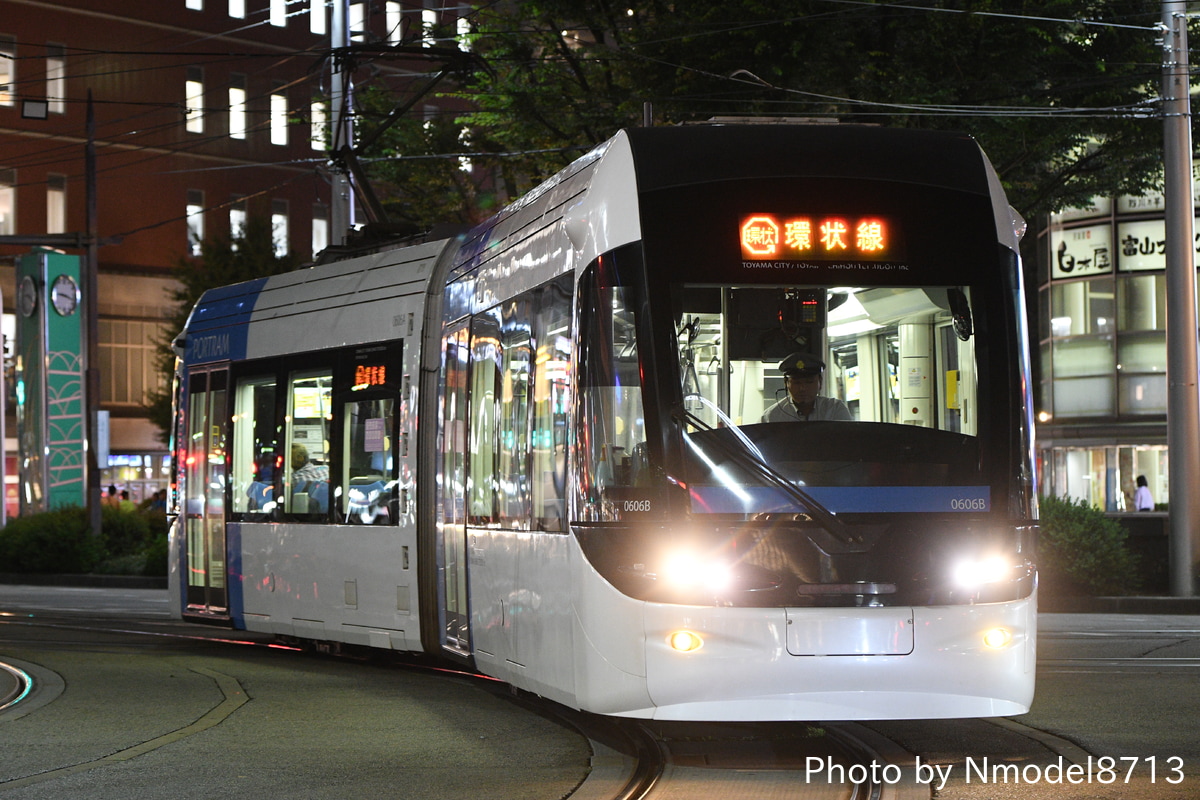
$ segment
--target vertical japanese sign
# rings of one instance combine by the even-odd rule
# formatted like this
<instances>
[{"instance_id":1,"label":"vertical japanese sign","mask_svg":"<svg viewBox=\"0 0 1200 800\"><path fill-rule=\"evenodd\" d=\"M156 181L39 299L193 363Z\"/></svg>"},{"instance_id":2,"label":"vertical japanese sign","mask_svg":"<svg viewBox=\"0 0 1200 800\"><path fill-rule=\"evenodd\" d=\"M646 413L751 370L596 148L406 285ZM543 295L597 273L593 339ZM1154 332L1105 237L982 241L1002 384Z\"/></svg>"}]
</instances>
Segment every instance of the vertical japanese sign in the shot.
<instances>
[{"instance_id":1,"label":"vertical japanese sign","mask_svg":"<svg viewBox=\"0 0 1200 800\"><path fill-rule=\"evenodd\" d=\"M85 505L85 413L81 315L79 311L80 258L40 249L20 259L17 272L18 340L18 432L21 454L21 513L32 513L70 505Z\"/></svg>"}]
</instances>

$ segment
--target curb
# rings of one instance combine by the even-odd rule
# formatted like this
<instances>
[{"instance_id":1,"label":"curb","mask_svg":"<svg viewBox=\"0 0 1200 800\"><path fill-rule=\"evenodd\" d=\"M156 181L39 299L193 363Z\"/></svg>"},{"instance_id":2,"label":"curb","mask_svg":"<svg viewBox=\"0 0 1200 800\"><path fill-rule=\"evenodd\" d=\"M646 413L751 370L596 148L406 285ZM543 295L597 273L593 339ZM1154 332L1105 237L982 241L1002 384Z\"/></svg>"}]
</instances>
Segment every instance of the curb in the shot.
<instances>
[{"instance_id":1,"label":"curb","mask_svg":"<svg viewBox=\"0 0 1200 800\"><path fill-rule=\"evenodd\" d=\"M1163 614L1200 615L1200 597L1135 596L1047 598L1043 595L1038 602L1038 611L1045 613L1096 613L1119 614Z\"/></svg>"},{"instance_id":2,"label":"curb","mask_svg":"<svg viewBox=\"0 0 1200 800\"><path fill-rule=\"evenodd\" d=\"M168 589L168 578L164 576L145 576L90 574L30 574L0 573L0 584L42 586L54 586L96 588L149 589Z\"/></svg>"}]
</instances>

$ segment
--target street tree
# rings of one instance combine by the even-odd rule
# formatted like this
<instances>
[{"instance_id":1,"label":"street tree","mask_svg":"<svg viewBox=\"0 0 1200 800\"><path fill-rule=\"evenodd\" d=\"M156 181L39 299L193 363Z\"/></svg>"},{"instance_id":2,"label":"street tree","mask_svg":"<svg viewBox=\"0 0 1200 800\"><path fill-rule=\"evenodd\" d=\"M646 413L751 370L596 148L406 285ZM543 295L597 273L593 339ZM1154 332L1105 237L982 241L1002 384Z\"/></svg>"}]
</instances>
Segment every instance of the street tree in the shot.
<instances>
[{"instance_id":1,"label":"street tree","mask_svg":"<svg viewBox=\"0 0 1200 800\"><path fill-rule=\"evenodd\" d=\"M786 4L741 0L715 4L640 0L619 6L600 0L535 0L485 5L477 13L475 48L491 70L478 72L457 94L478 109L460 118L471 127L478 149L504 153L489 163L516 192L545 177L622 126L640 125L648 102L656 124L684 124L723 116L788 117L905 127L963 130L975 136L995 163L1013 203L1026 216L1082 203L1097 193L1144 191L1158 179L1162 133L1157 100L1160 52L1156 42L1157 10L1139 0L945 0L928 5L836 0L799 0Z\"/></svg>"}]
</instances>

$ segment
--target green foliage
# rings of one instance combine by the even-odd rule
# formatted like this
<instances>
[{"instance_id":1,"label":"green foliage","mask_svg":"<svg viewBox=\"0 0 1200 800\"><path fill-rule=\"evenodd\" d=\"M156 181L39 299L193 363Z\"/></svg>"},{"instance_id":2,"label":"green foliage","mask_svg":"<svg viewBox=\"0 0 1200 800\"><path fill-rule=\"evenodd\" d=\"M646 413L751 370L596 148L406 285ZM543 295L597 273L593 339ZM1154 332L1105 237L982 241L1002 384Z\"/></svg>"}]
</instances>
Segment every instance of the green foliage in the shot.
<instances>
[{"instance_id":1,"label":"green foliage","mask_svg":"<svg viewBox=\"0 0 1200 800\"><path fill-rule=\"evenodd\" d=\"M142 514L125 512L113 507L102 507L101 538L105 553L111 557L125 556L142 551L151 538L149 522Z\"/></svg>"},{"instance_id":2,"label":"green foliage","mask_svg":"<svg viewBox=\"0 0 1200 800\"><path fill-rule=\"evenodd\" d=\"M386 119L398 99L393 93L381 87L367 87L355 94L364 128L388 126L370 152L372 159L368 169L373 189L379 197L393 228L406 233L420 233L441 225L473 225L499 210L500 200L494 187L490 187L489 170L464 170L465 164L475 162L469 155L476 145L466 137L453 112L430 120L404 116L394 122Z\"/></svg>"},{"instance_id":3,"label":"green foliage","mask_svg":"<svg viewBox=\"0 0 1200 800\"><path fill-rule=\"evenodd\" d=\"M14 518L0 531L0 572L24 573L76 574L93 572L105 574L167 575L167 531L165 515L160 512L127 512L107 507L102 509L102 528L100 537L91 536L86 509L74 506L43 513Z\"/></svg>"},{"instance_id":4,"label":"green foliage","mask_svg":"<svg viewBox=\"0 0 1200 800\"><path fill-rule=\"evenodd\" d=\"M633 2L618 6L586 0L531 0L519 3L485 4L476 13L474 50L489 64L456 94L479 110L462 118L472 129L476 149L507 154L492 163L507 183L542 179L620 127L641 125L644 102L652 103L656 124L682 124L722 116L796 116L904 127L964 130L977 137L993 161L1015 207L1026 217L1085 201L1097 193L1140 192L1160 174L1161 126L1152 120L1161 56L1155 45L1158 11L1137 0L1046 0L1030 15L1028 0L958 0L931 8L879 3L839 4L810 0L781 4L752 0L712 3Z\"/></svg>"},{"instance_id":5,"label":"green foliage","mask_svg":"<svg viewBox=\"0 0 1200 800\"><path fill-rule=\"evenodd\" d=\"M1124 594L1138 587L1137 557L1126 548L1127 533L1121 525L1084 501L1074 501L1065 498L1047 497L1040 501L1040 535L1038 551L1038 564L1046 592L1057 595L1111 595Z\"/></svg>"},{"instance_id":6,"label":"green foliage","mask_svg":"<svg viewBox=\"0 0 1200 800\"><path fill-rule=\"evenodd\" d=\"M0 571L16 573L85 573L91 571L102 556L102 548L99 541L91 535L85 510L78 507L67 507L45 513L14 518L0 531Z\"/></svg>"}]
</instances>

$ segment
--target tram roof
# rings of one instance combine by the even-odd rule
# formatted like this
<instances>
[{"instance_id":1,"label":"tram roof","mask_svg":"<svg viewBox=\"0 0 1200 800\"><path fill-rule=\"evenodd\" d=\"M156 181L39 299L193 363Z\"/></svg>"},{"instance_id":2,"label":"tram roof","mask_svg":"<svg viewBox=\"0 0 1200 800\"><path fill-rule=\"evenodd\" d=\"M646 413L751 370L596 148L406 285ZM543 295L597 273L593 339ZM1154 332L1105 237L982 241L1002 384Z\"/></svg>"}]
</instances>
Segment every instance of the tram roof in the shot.
<instances>
[{"instance_id":1,"label":"tram roof","mask_svg":"<svg viewBox=\"0 0 1200 800\"><path fill-rule=\"evenodd\" d=\"M989 192L983 153L974 139L964 133L831 124L745 125L710 124L693 126L627 129L637 172L639 193L705 182L740 179L791 177L865 178L928 185L985 195Z\"/></svg>"}]
</instances>

